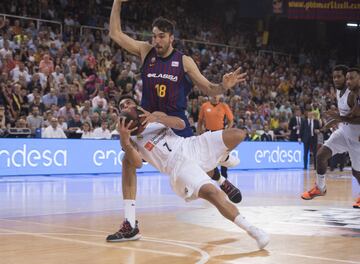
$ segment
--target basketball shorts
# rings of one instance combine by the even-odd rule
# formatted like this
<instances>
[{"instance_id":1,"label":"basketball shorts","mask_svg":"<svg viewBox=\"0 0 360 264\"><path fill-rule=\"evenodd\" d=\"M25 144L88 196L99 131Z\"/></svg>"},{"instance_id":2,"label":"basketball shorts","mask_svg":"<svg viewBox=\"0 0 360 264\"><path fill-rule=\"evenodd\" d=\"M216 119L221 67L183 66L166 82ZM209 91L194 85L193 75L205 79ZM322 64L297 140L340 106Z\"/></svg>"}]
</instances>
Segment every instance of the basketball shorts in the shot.
<instances>
[{"instance_id":1,"label":"basketball shorts","mask_svg":"<svg viewBox=\"0 0 360 264\"><path fill-rule=\"evenodd\" d=\"M176 194L188 201L197 199L200 188L205 184L213 184L211 179L207 174L207 172L212 170L217 166L219 161L228 150L223 141L222 135L222 131L216 131L214 132L207 132L199 136L187 138L183 141L181 146L176 151L173 156L172 161L173 166L170 175L170 179L171 185Z\"/></svg>"},{"instance_id":2,"label":"basketball shorts","mask_svg":"<svg viewBox=\"0 0 360 264\"><path fill-rule=\"evenodd\" d=\"M352 168L357 171L360 171L360 140L359 136L357 137L354 135L346 132L346 130L342 127L333 132L330 137L325 143L324 145L331 149L333 155L340 153L348 152L351 160Z\"/></svg>"}]
</instances>

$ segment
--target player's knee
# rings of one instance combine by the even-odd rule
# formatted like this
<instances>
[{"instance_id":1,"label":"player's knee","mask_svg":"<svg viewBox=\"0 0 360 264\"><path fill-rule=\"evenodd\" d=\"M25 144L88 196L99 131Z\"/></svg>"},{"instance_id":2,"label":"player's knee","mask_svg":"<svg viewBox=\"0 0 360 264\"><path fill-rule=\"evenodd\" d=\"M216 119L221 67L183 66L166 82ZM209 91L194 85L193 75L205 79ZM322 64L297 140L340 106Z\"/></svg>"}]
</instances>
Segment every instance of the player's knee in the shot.
<instances>
[{"instance_id":1,"label":"player's knee","mask_svg":"<svg viewBox=\"0 0 360 264\"><path fill-rule=\"evenodd\" d=\"M239 140L240 140L240 142L244 141L246 137L246 132L242 129L240 129L236 128Z\"/></svg>"},{"instance_id":2,"label":"player's knee","mask_svg":"<svg viewBox=\"0 0 360 264\"><path fill-rule=\"evenodd\" d=\"M233 149L246 138L246 134L243 130L236 128L230 128L232 129L227 129L223 131L223 137L224 143L229 150L231 150Z\"/></svg>"},{"instance_id":3,"label":"player's knee","mask_svg":"<svg viewBox=\"0 0 360 264\"><path fill-rule=\"evenodd\" d=\"M216 199L216 198L219 194L219 191L214 185L210 184L206 184L202 186L199 191L199 196L205 199L210 201Z\"/></svg>"},{"instance_id":4,"label":"player's knee","mask_svg":"<svg viewBox=\"0 0 360 264\"><path fill-rule=\"evenodd\" d=\"M317 161L320 162L322 161L327 162L327 161L331 156L331 150L325 146L322 146L318 151L316 157Z\"/></svg>"}]
</instances>

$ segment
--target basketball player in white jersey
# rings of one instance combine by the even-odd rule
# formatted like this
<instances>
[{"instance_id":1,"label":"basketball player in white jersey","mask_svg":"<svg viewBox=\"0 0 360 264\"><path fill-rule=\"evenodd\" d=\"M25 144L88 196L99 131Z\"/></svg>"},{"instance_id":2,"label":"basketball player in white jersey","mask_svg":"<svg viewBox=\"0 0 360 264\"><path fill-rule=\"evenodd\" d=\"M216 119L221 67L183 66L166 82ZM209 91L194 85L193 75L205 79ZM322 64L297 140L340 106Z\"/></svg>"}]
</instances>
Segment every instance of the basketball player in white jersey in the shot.
<instances>
[{"instance_id":1,"label":"basketball player in white jersey","mask_svg":"<svg viewBox=\"0 0 360 264\"><path fill-rule=\"evenodd\" d=\"M337 101L339 114L328 113L328 117L332 120L328 121L325 127L333 126L335 124L339 122L338 129L333 132L330 137L320 149L317 155L317 169L315 186L310 190L303 193L301 197L306 200L310 200L318 196L322 196L326 194L326 188L325 175L327 168L327 162L330 157L338 153L348 152L352 163L352 173L360 185L360 115L356 116L358 111L358 94L360 79L360 74L359 69L355 68L348 69L346 66L341 65L334 67L333 74L333 80L335 87L337 90ZM360 196L352 207L356 208L360 208Z\"/></svg>"},{"instance_id":2,"label":"basketball player in white jersey","mask_svg":"<svg viewBox=\"0 0 360 264\"><path fill-rule=\"evenodd\" d=\"M218 165L219 160L227 153L236 147L244 139L246 135L244 131L236 128L205 133L200 136L184 138L176 135L172 129L184 129L185 123L181 118L173 116L169 116L162 112L156 112L150 113L144 110L145 120L146 125L138 130L136 129L129 130L132 121L126 125L124 117L120 119L118 126L120 137L121 146L125 153L125 158L139 169L142 165L143 159L163 173L169 175L172 188L177 195L189 201L199 198L203 198L213 204L223 216L233 222L255 239L260 249L264 248L269 242L269 236L262 230L249 223L245 218L241 216L237 208L227 199L225 194L216 187L206 172L211 170ZM136 131L137 136L130 136L131 131Z\"/></svg>"}]
</instances>

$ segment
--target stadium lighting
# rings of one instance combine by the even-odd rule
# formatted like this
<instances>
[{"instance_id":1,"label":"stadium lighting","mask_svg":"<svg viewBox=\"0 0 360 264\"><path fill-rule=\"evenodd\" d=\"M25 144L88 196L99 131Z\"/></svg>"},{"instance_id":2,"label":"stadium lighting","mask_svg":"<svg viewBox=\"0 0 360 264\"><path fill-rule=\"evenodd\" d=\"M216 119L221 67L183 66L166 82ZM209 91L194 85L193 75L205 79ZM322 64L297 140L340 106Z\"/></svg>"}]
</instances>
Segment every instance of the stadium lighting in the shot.
<instances>
[{"instance_id":1,"label":"stadium lighting","mask_svg":"<svg viewBox=\"0 0 360 264\"><path fill-rule=\"evenodd\" d=\"M358 24L356 23L347 23L347 27L358 27Z\"/></svg>"}]
</instances>

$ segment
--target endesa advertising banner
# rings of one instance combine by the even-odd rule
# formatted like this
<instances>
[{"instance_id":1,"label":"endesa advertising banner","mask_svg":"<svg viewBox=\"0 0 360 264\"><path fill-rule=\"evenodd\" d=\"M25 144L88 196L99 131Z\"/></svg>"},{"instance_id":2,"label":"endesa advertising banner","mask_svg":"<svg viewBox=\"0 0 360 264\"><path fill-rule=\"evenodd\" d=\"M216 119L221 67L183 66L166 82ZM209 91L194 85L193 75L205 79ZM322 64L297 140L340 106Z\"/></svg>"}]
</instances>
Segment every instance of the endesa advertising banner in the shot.
<instances>
[{"instance_id":1,"label":"endesa advertising banner","mask_svg":"<svg viewBox=\"0 0 360 264\"><path fill-rule=\"evenodd\" d=\"M358 21L360 17L360 0L288 0L288 17L295 19L307 19L330 20L335 20Z\"/></svg>"},{"instance_id":2,"label":"endesa advertising banner","mask_svg":"<svg viewBox=\"0 0 360 264\"><path fill-rule=\"evenodd\" d=\"M119 140L80 140L74 139L70 140L66 139L0 139L0 176L23 175L45 175L68 174L89 174L112 173L120 173L122 164L121 160L124 154L120 147ZM242 142L231 154L240 157L240 164L232 169L278 169L303 168L303 145L296 142ZM157 170L145 162L143 166L138 172L156 172Z\"/></svg>"}]
</instances>

